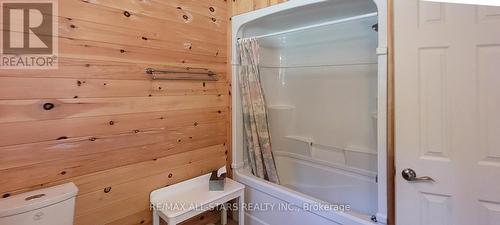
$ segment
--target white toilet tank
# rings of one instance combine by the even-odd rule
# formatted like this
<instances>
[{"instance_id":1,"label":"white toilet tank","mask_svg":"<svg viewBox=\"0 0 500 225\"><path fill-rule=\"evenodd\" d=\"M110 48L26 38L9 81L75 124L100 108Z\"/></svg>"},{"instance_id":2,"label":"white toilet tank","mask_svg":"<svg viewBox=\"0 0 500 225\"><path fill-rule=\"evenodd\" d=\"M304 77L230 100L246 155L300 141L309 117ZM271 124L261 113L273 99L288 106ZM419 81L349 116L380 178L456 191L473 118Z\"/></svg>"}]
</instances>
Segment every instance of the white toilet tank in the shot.
<instances>
[{"instance_id":1,"label":"white toilet tank","mask_svg":"<svg viewBox=\"0 0 500 225\"><path fill-rule=\"evenodd\" d=\"M47 188L20 194L5 198L0 199L0 225L73 225L75 201L75 197L79 189L72 183L68 183L61 185Z\"/></svg>"}]
</instances>

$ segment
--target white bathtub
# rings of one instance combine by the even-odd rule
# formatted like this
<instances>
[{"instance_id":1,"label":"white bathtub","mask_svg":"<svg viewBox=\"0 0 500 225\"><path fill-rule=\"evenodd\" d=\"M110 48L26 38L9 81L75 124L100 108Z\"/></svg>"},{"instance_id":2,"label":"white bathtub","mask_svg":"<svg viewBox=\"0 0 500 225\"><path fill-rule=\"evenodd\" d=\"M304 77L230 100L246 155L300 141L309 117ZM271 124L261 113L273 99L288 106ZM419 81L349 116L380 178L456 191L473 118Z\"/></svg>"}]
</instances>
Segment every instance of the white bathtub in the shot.
<instances>
[{"instance_id":1,"label":"white bathtub","mask_svg":"<svg viewBox=\"0 0 500 225\"><path fill-rule=\"evenodd\" d=\"M375 215L377 212L377 185L375 181L375 174L370 172L348 167L342 165L334 164L286 152L275 152L275 157L279 176L282 185L299 192L330 203L335 203L349 205L353 211L369 215Z\"/></svg>"},{"instance_id":2,"label":"white bathtub","mask_svg":"<svg viewBox=\"0 0 500 225\"><path fill-rule=\"evenodd\" d=\"M350 168L319 162L312 162L297 155L276 151L275 156L281 185L270 183L254 176L243 168L235 172L235 179L246 185L246 202L255 205L263 204L272 205L287 205L291 208L279 208L259 210L246 210L245 225L293 225L314 224L321 225L326 224L361 225L376 224L369 218L376 213L376 200L377 192L373 174ZM331 205L350 206L351 210L334 210L315 207L321 205Z\"/></svg>"}]
</instances>

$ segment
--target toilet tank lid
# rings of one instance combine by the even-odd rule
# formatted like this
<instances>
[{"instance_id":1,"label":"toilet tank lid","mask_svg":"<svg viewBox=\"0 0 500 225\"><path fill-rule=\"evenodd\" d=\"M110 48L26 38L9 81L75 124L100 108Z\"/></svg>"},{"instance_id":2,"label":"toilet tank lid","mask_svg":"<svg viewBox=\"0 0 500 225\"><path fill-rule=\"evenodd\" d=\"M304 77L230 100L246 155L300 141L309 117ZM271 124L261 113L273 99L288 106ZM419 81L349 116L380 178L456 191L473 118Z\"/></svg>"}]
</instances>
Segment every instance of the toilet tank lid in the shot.
<instances>
[{"instance_id":1,"label":"toilet tank lid","mask_svg":"<svg viewBox=\"0 0 500 225\"><path fill-rule=\"evenodd\" d=\"M60 185L51 187L37 190L16 195L5 198L0 199L0 218L14 215L34 210L58 203L76 196L78 189L73 183L67 183Z\"/></svg>"}]
</instances>

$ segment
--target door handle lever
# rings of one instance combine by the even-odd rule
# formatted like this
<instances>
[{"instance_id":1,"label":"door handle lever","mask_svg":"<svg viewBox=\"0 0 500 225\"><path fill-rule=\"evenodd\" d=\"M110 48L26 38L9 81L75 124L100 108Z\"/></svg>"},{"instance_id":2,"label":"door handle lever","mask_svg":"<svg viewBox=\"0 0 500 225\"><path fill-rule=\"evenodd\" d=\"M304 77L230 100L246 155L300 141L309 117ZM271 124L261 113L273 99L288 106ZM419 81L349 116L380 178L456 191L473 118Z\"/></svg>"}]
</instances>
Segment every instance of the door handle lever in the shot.
<instances>
[{"instance_id":1,"label":"door handle lever","mask_svg":"<svg viewBox=\"0 0 500 225\"><path fill-rule=\"evenodd\" d=\"M416 173L413 169L409 168L402 170L402 175L405 180L412 182L434 182L436 181L432 178L428 176L417 177Z\"/></svg>"}]
</instances>

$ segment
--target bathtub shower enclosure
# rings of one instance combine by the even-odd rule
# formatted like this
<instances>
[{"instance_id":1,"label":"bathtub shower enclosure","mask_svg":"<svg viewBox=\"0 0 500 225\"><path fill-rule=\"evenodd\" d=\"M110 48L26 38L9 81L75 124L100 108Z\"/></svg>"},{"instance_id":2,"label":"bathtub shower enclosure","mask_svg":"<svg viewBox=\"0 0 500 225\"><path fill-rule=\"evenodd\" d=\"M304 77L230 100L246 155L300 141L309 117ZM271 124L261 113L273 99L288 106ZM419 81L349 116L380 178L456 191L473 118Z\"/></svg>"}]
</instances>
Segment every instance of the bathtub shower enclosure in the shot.
<instances>
[{"instance_id":1,"label":"bathtub shower enclosure","mask_svg":"<svg viewBox=\"0 0 500 225\"><path fill-rule=\"evenodd\" d=\"M247 203L289 203L295 210L274 209L270 210L250 210L246 212L246 224L361 224L386 223L386 69L387 65L386 36L386 1L358 0L293 0L288 2L253 12L233 17L233 60L233 160L234 178L247 186ZM240 97L238 87L238 61L236 44L237 38L257 37L260 47L260 72L266 100L270 125L272 145L281 184L277 185L266 182L252 175L245 162ZM318 203L348 205L351 210L341 211L319 209L312 207Z\"/></svg>"}]
</instances>

